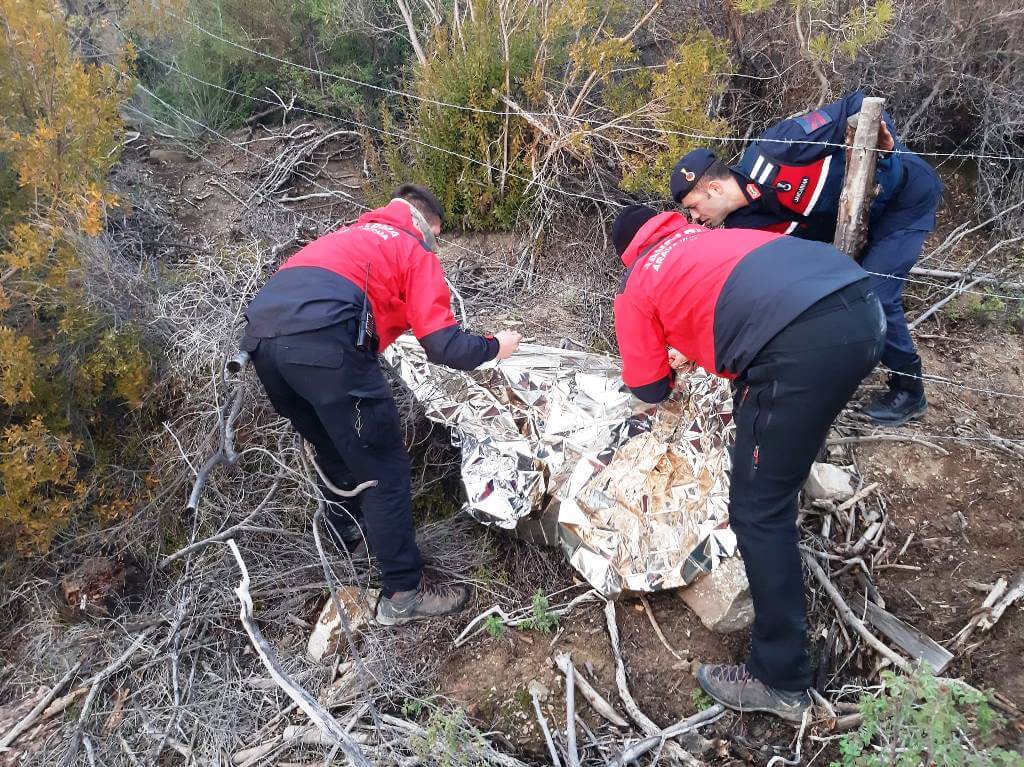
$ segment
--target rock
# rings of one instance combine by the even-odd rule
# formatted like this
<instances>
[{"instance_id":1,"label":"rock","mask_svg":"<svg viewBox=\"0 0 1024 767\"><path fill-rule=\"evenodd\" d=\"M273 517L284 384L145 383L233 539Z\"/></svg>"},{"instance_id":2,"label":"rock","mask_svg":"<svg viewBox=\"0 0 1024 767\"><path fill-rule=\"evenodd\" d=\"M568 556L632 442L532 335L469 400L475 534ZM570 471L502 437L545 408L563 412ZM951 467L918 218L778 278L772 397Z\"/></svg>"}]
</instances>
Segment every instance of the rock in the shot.
<instances>
[{"instance_id":1,"label":"rock","mask_svg":"<svg viewBox=\"0 0 1024 767\"><path fill-rule=\"evenodd\" d=\"M137 607L140 599L143 577L141 569L136 563L126 560L97 556L89 559L60 580L58 609L67 620L78 621L88 618L110 618Z\"/></svg>"},{"instance_id":2,"label":"rock","mask_svg":"<svg viewBox=\"0 0 1024 767\"><path fill-rule=\"evenodd\" d=\"M341 642L345 639L341 620L336 611L334 600L328 597L312 630L307 645L307 653L314 661L320 661L325 657L337 653ZM355 632L372 620L379 590L343 586L336 589L336 595L347 615L350 631Z\"/></svg>"},{"instance_id":3,"label":"rock","mask_svg":"<svg viewBox=\"0 0 1024 767\"><path fill-rule=\"evenodd\" d=\"M189 162L192 159L183 151L171 149L154 148L149 151L149 161L161 164L181 164Z\"/></svg>"},{"instance_id":4,"label":"rock","mask_svg":"<svg viewBox=\"0 0 1024 767\"><path fill-rule=\"evenodd\" d=\"M831 464L815 462L812 466L804 490L811 500L822 500L836 502L842 502L852 497L855 491L853 474L848 470Z\"/></svg>"},{"instance_id":5,"label":"rock","mask_svg":"<svg viewBox=\"0 0 1024 767\"><path fill-rule=\"evenodd\" d=\"M543 683L533 678L528 684L528 691L531 696L535 696L542 703L546 702L549 696L549 690Z\"/></svg>"},{"instance_id":6,"label":"rock","mask_svg":"<svg viewBox=\"0 0 1024 767\"><path fill-rule=\"evenodd\" d=\"M680 590L678 594L708 629L721 633L730 633L750 626L753 621L754 611L745 569L739 556L722 558L714 569L694 583Z\"/></svg>"}]
</instances>

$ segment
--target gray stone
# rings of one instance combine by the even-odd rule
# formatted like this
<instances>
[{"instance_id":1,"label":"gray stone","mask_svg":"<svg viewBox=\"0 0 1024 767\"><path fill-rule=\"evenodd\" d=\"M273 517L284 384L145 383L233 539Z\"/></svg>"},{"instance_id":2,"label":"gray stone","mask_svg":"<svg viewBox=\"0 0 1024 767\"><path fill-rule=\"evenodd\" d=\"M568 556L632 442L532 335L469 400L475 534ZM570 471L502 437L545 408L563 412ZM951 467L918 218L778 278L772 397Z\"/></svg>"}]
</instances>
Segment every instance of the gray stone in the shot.
<instances>
[{"instance_id":1,"label":"gray stone","mask_svg":"<svg viewBox=\"0 0 1024 767\"><path fill-rule=\"evenodd\" d=\"M742 559L738 556L723 558L712 571L678 592L680 597L701 620L708 629L720 633L731 633L748 627L752 624L754 614L749 585Z\"/></svg>"},{"instance_id":2,"label":"gray stone","mask_svg":"<svg viewBox=\"0 0 1024 767\"><path fill-rule=\"evenodd\" d=\"M847 469L830 464L817 462L813 464L804 488L805 493L812 500L830 501L839 503L852 497L855 491L855 483L853 474Z\"/></svg>"}]
</instances>

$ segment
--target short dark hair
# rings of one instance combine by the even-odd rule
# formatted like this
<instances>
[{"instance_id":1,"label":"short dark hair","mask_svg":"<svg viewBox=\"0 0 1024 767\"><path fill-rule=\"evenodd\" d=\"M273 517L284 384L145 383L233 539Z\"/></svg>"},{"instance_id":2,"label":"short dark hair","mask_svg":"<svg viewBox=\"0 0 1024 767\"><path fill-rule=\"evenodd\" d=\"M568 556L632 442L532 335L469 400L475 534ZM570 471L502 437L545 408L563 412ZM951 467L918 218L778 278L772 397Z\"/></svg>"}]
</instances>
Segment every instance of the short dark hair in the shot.
<instances>
[{"instance_id":1,"label":"short dark hair","mask_svg":"<svg viewBox=\"0 0 1024 767\"><path fill-rule=\"evenodd\" d=\"M416 184L406 183L398 187L392 195L393 199L403 199L413 204L422 214L435 216L443 225L445 216L443 207L440 201L426 188Z\"/></svg>"},{"instance_id":2,"label":"short dark hair","mask_svg":"<svg viewBox=\"0 0 1024 767\"><path fill-rule=\"evenodd\" d=\"M697 180L694 187L703 191L712 180L722 180L730 177L731 171L728 165L720 160L716 159L712 163Z\"/></svg>"}]
</instances>

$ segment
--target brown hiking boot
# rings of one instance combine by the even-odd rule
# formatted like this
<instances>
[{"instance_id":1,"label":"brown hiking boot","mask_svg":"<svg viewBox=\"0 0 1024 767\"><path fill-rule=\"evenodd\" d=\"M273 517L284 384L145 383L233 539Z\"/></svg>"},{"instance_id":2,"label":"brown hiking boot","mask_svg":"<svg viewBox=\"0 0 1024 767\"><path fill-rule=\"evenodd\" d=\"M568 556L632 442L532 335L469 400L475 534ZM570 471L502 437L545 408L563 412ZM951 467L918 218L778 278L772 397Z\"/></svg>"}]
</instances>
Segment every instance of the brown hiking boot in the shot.
<instances>
[{"instance_id":1,"label":"brown hiking boot","mask_svg":"<svg viewBox=\"0 0 1024 767\"><path fill-rule=\"evenodd\" d=\"M469 591L464 585L442 583L437 580L437 575L424 572L417 589L396 592L389 597L381 596L377 604L376 617L378 623L388 626L402 624L417 620L435 618L461 611L467 604L469 597Z\"/></svg>"},{"instance_id":2,"label":"brown hiking boot","mask_svg":"<svg viewBox=\"0 0 1024 767\"><path fill-rule=\"evenodd\" d=\"M806 692L793 692L774 689L752 677L745 664L733 665L721 664L705 665L697 671L697 682L705 692L719 703L729 708L742 712L757 711L772 714L792 723L800 724L805 710L810 706L811 702Z\"/></svg>"}]
</instances>

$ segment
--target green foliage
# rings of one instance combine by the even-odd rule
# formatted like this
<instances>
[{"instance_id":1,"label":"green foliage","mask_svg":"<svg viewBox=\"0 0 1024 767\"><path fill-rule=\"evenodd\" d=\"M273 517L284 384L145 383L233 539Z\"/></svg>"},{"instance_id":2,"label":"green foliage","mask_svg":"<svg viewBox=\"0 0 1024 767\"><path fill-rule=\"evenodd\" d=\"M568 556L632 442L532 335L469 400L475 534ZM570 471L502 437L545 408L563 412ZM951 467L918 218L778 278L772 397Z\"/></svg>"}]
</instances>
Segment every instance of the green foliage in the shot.
<instances>
[{"instance_id":1,"label":"green foliage","mask_svg":"<svg viewBox=\"0 0 1024 767\"><path fill-rule=\"evenodd\" d=\"M277 103L277 93L287 104L294 95L298 107L362 119L382 93L338 78L346 78L386 86L393 85L396 72L410 49L400 35L373 36L356 28L344 5L323 0L269 0L260 4L241 0L161 0L155 12L159 23L152 23L152 4L137 0L137 11L130 27L141 51L141 77L173 110L156 103L151 107L160 119L175 125L185 136L197 132L194 124L177 116L174 109L218 130L238 127L246 117ZM176 19L182 15L213 35ZM280 64L267 56L301 65ZM323 77L300 67L323 71ZM371 10L383 1L368 2ZM264 56L243 49L255 49Z\"/></svg>"},{"instance_id":2,"label":"green foliage","mask_svg":"<svg viewBox=\"0 0 1024 767\"><path fill-rule=\"evenodd\" d=\"M401 707L401 712L404 717L409 718L418 718L426 711L430 710L431 706L431 699L419 698L407 698L403 703Z\"/></svg>"},{"instance_id":3,"label":"green foliage","mask_svg":"<svg viewBox=\"0 0 1024 767\"><path fill-rule=\"evenodd\" d=\"M531 135L529 125L521 120L506 120L498 115L453 109L418 100L406 131L413 140L385 139L378 151L369 153L386 181L377 190L378 196L389 191L397 181L411 179L428 186L442 201L450 218L472 229L510 229L521 205L530 199L525 182L514 176L529 177L525 154ZM523 99L522 83L531 75L540 42L540 29L535 10L526 10L523 24L509 35L506 56L496 4L474 0L472 17L466 19L459 37L439 26L430 45L430 56L425 66L416 66L412 89L422 98L498 112L507 109L494 91L503 92L506 79L513 84L514 97ZM382 127L386 132L395 129L390 114L382 116Z\"/></svg>"},{"instance_id":4,"label":"green foliage","mask_svg":"<svg viewBox=\"0 0 1024 767\"><path fill-rule=\"evenodd\" d=\"M636 156L632 167L623 176L622 187L630 191L664 194L672 168L681 156L699 146L706 146L711 142L684 134L719 136L729 135L729 127L725 121L707 116L706 105L724 91L729 63L725 42L704 31L688 34L686 40L678 46L673 57L660 72L651 75L651 96L664 106L656 127L680 133L668 133L662 137L664 144L660 151Z\"/></svg>"},{"instance_id":5,"label":"green foliage","mask_svg":"<svg viewBox=\"0 0 1024 767\"><path fill-rule=\"evenodd\" d=\"M480 763L480 752L488 748L486 740L479 730L469 722L463 709L442 707L438 706L432 709L425 726L426 735L417 746L417 753L425 759L429 757L431 763L447 767L477 767Z\"/></svg>"},{"instance_id":6,"label":"green foliage","mask_svg":"<svg viewBox=\"0 0 1024 767\"><path fill-rule=\"evenodd\" d=\"M429 44L426 64L414 64L411 86L415 93L402 115L389 111L380 118L383 131L406 133L407 137L366 140L371 176L381 180L367 191L372 202L381 202L396 182L412 179L437 192L454 222L469 229L510 229L524 208L533 205L538 188L525 182L557 152L577 163L590 163L597 144L605 151L609 143L617 145L626 190L662 194L671 168L679 155L701 142L670 134L659 138L658 148L612 125L618 117L627 125L641 121L671 131L723 134L729 126L707 116L708 107L726 86L723 73L729 69L724 43L706 32L690 34L662 71L639 67L640 53L629 34L635 9L617 0L567 0L550 8L530 0L495 3L474 0L457 28L438 26ZM559 129L543 125L551 109L567 115L596 114L610 123L597 134L586 121L563 120ZM455 109L434 102L470 107L484 112Z\"/></svg>"},{"instance_id":7,"label":"green foliage","mask_svg":"<svg viewBox=\"0 0 1024 767\"><path fill-rule=\"evenodd\" d=\"M1005 317L1011 326L1015 324L1015 319L1005 299L998 295L988 294L980 291L973 293L966 293L945 305L943 312L949 319L955 322L968 322L982 326L986 326L1002 322ZM1020 307L1016 307L1019 315Z\"/></svg>"},{"instance_id":8,"label":"green foliage","mask_svg":"<svg viewBox=\"0 0 1024 767\"><path fill-rule=\"evenodd\" d=\"M702 689L698 687L691 691L690 698L692 704L693 704L695 712L700 712L714 705L715 701Z\"/></svg>"},{"instance_id":9,"label":"green foliage","mask_svg":"<svg viewBox=\"0 0 1024 767\"><path fill-rule=\"evenodd\" d=\"M497 638L503 636L506 630L506 625L501 619L501 618L495 615L489 615L484 623L484 630L492 637Z\"/></svg>"},{"instance_id":10,"label":"green foliage","mask_svg":"<svg viewBox=\"0 0 1024 767\"><path fill-rule=\"evenodd\" d=\"M747 15L757 13L771 9L775 4L777 0L732 0L733 7L737 9L740 13Z\"/></svg>"},{"instance_id":11,"label":"green foliage","mask_svg":"<svg viewBox=\"0 0 1024 767\"><path fill-rule=\"evenodd\" d=\"M550 610L549 600L539 589L532 597L532 613L530 617L519 622L518 627L525 630L536 631L543 633L550 633L558 624L558 616Z\"/></svg>"},{"instance_id":12,"label":"green foliage","mask_svg":"<svg viewBox=\"0 0 1024 767\"><path fill-rule=\"evenodd\" d=\"M815 28L828 30L809 35L804 53L806 57L823 65L829 65L840 59L852 60L864 49L885 37L890 31L894 17L894 8L891 0L878 0L873 4L856 5L848 9L846 5L837 3L832 0L790 0L793 13L802 15L809 27L816 21Z\"/></svg>"},{"instance_id":13,"label":"green foliage","mask_svg":"<svg viewBox=\"0 0 1024 767\"><path fill-rule=\"evenodd\" d=\"M912 675L904 676L883 672L883 690L876 696L866 695L860 702L862 724L856 732L844 736L840 743L841 762L833 762L833 767L917 767L924 764L947 767L1020 767L1024 763L1020 755L989 745L997 729L1004 724L1002 717L992 709L986 695L957 684L939 680L921 669Z\"/></svg>"}]
</instances>

